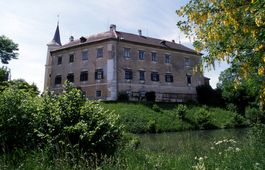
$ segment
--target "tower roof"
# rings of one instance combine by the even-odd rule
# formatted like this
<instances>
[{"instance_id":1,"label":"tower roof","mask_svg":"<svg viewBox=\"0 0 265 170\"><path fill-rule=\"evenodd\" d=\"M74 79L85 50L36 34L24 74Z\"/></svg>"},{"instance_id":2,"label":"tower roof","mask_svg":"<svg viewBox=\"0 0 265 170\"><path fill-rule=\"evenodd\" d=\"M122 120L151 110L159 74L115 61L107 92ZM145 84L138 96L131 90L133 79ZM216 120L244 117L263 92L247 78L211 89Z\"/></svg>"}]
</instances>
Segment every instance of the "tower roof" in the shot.
<instances>
[{"instance_id":1,"label":"tower roof","mask_svg":"<svg viewBox=\"0 0 265 170\"><path fill-rule=\"evenodd\" d=\"M53 38L51 44L56 44L62 46L60 38L59 24L58 22L57 25L55 33Z\"/></svg>"}]
</instances>

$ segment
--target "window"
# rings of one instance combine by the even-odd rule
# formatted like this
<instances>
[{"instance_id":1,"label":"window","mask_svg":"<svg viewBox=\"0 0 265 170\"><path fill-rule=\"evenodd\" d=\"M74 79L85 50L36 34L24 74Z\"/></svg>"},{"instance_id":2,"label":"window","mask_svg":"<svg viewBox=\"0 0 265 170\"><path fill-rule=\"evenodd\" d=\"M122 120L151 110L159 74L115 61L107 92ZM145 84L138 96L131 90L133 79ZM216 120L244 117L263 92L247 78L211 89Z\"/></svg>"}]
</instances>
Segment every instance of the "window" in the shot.
<instances>
[{"instance_id":1,"label":"window","mask_svg":"<svg viewBox=\"0 0 265 170\"><path fill-rule=\"evenodd\" d=\"M171 56L167 54L165 56L165 62L166 64L170 64L171 62Z\"/></svg>"},{"instance_id":2,"label":"window","mask_svg":"<svg viewBox=\"0 0 265 170\"><path fill-rule=\"evenodd\" d=\"M99 58L103 57L103 48L98 48L97 51L97 58Z\"/></svg>"},{"instance_id":3,"label":"window","mask_svg":"<svg viewBox=\"0 0 265 170\"><path fill-rule=\"evenodd\" d=\"M187 79L187 85L190 86L191 84L191 75L186 75Z\"/></svg>"},{"instance_id":4,"label":"window","mask_svg":"<svg viewBox=\"0 0 265 170\"><path fill-rule=\"evenodd\" d=\"M152 62L157 62L157 53L155 52L151 52L151 58Z\"/></svg>"},{"instance_id":5,"label":"window","mask_svg":"<svg viewBox=\"0 0 265 170\"><path fill-rule=\"evenodd\" d=\"M69 73L67 76L67 80L70 82L74 82L74 73Z\"/></svg>"},{"instance_id":6,"label":"window","mask_svg":"<svg viewBox=\"0 0 265 170\"><path fill-rule=\"evenodd\" d=\"M145 71L139 71L139 74L140 80L144 81L145 79Z\"/></svg>"},{"instance_id":7,"label":"window","mask_svg":"<svg viewBox=\"0 0 265 170\"><path fill-rule=\"evenodd\" d=\"M151 75L151 80L154 81L159 81L159 74L156 72L152 72Z\"/></svg>"},{"instance_id":8,"label":"window","mask_svg":"<svg viewBox=\"0 0 265 170\"><path fill-rule=\"evenodd\" d=\"M74 54L70 54L69 57L69 63L75 62L74 61Z\"/></svg>"},{"instance_id":9,"label":"window","mask_svg":"<svg viewBox=\"0 0 265 170\"><path fill-rule=\"evenodd\" d=\"M62 64L62 57L58 57L57 64L58 65Z\"/></svg>"},{"instance_id":10,"label":"window","mask_svg":"<svg viewBox=\"0 0 265 170\"><path fill-rule=\"evenodd\" d=\"M57 75L55 78L55 85L61 84L62 80L62 79L61 75Z\"/></svg>"},{"instance_id":11,"label":"window","mask_svg":"<svg viewBox=\"0 0 265 170\"><path fill-rule=\"evenodd\" d=\"M125 72L125 79L128 80L132 80L132 70L128 69L126 69Z\"/></svg>"},{"instance_id":12,"label":"window","mask_svg":"<svg viewBox=\"0 0 265 170\"><path fill-rule=\"evenodd\" d=\"M185 66L190 66L190 58L185 58Z\"/></svg>"},{"instance_id":13,"label":"window","mask_svg":"<svg viewBox=\"0 0 265 170\"><path fill-rule=\"evenodd\" d=\"M173 82L173 75L171 74L166 74L165 77L165 82Z\"/></svg>"},{"instance_id":14,"label":"window","mask_svg":"<svg viewBox=\"0 0 265 170\"><path fill-rule=\"evenodd\" d=\"M95 75L95 79L98 80L104 79L103 78L103 69L96 69Z\"/></svg>"},{"instance_id":15,"label":"window","mask_svg":"<svg viewBox=\"0 0 265 170\"><path fill-rule=\"evenodd\" d=\"M139 50L139 60L144 60L144 59L145 55L144 57L145 53L145 52L141 50Z\"/></svg>"},{"instance_id":16,"label":"window","mask_svg":"<svg viewBox=\"0 0 265 170\"><path fill-rule=\"evenodd\" d=\"M96 92L96 97L101 97L101 92L102 91L98 90Z\"/></svg>"},{"instance_id":17,"label":"window","mask_svg":"<svg viewBox=\"0 0 265 170\"><path fill-rule=\"evenodd\" d=\"M82 60L88 60L88 51L83 51L82 54Z\"/></svg>"},{"instance_id":18,"label":"window","mask_svg":"<svg viewBox=\"0 0 265 170\"><path fill-rule=\"evenodd\" d=\"M88 79L88 71L82 71L80 74L80 81L87 81Z\"/></svg>"},{"instance_id":19,"label":"window","mask_svg":"<svg viewBox=\"0 0 265 170\"><path fill-rule=\"evenodd\" d=\"M127 58L131 58L131 49L129 48L124 48L124 57Z\"/></svg>"}]
</instances>

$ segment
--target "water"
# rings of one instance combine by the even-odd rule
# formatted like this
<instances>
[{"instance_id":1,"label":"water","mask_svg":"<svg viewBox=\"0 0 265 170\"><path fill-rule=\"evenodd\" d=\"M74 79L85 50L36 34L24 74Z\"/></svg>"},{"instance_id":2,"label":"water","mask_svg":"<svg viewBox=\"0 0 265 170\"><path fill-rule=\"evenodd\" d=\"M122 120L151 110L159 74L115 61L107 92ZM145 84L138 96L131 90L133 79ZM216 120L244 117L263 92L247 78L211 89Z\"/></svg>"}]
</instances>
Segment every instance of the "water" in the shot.
<instances>
[{"instance_id":1,"label":"water","mask_svg":"<svg viewBox=\"0 0 265 170\"><path fill-rule=\"evenodd\" d=\"M219 141L225 139L233 139L237 141L237 145L240 146L245 145L248 140L248 133L250 129L246 128L242 129L232 129L210 130L190 131L176 132L172 133L152 134L147 134L139 135L141 144L140 143L140 148L154 152L163 152L175 154L180 154L189 152L190 154L191 152L195 155L201 154L207 152L214 144L214 142Z\"/></svg>"}]
</instances>

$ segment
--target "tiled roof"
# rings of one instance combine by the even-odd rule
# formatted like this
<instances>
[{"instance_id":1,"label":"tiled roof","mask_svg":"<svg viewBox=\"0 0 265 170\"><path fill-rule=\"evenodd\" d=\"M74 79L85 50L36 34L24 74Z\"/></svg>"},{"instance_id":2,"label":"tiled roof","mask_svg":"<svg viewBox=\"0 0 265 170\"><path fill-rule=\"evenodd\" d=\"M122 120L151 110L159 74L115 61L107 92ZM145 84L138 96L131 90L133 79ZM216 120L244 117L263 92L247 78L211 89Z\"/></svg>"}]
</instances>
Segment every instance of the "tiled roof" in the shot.
<instances>
[{"instance_id":1,"label":"tiled roof","mask_svg":"<svg viewBox=\"0 0 265 170\"><path fill-rule=\"evenodd\" d=\"M77 39L61 46L59 49L53 51L74 47L77 46L84 44L87 44L99 41L110 39L116 39L120 41L123 41L137 43L165 48L182 51L191 53L195 53L198 54L196 51L189 48L185 46L184 45L169 41L153 38L149 37L141 36L134 34L117 31L109 31L105 32L93 35L86 37L82 37L79 39ZM81 42L81 39L86 40L83 42Z\"/></svg>"}]
</instances>

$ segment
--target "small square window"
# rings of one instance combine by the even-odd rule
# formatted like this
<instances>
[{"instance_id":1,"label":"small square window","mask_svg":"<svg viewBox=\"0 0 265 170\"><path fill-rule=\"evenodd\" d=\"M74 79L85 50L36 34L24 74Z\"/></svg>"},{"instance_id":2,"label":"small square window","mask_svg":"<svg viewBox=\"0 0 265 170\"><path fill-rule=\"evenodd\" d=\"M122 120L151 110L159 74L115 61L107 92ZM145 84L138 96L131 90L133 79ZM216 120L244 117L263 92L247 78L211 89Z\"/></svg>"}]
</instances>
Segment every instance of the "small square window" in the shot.
<instances>
[{"instance_id":1,"label":"small square window","mask_svg":"<svg viewBox=\"0 0 265 170\"><path fill-rule=\"evenodd\" d=\"M88 60L88 51L83 51L82 54L82 60Z\"/></svg>"},{"instance_id":2,"label":"small square window","mask_svg":"<svg viewBox=\"0 0 265 170\"><path fill-rule=\"evenodd\" d=\"M62 76L61 75L57 75L55 78L55 85L61 84L62 80Z\"/></svg>"},{"instance_id":3,"label":"small square window","mask_svg":"<svg viewBox=\"0 0 265 170\"><path fill-rule=\"evenodd\" d=\"M157 53L155 52L151 52L151 58L152 62L157 62Z\"/></svg>"},{"instance_id":4,"label":"small square window","mask_svg":"<svg viewBox=\"0 0 265 170\"><path fill-rule=\"evenodd\" d=\"M97 58L99 58L103 57L103 48L98 48L97 51Z\"/></svg>"},{"instance_id":5,"label":"small square window","mask_svg":"<svg viewBox=\"0 0 265 170\"><path fill-rule=\"evenodd\" d=\"M171 56L167 54L165 56L165 62L166 64L170 64L171 62Z\"/></svg>"},{"instance_id":6,"label":"small square window","mask_svg":"<svg viewBox=\"0 0 265 170\"><path fill-rule=\"evenodd\" d=\"M88 71L82 71L80 74L80 81L87 81L88 79Z\"/></svg>"},{"instance_id":7,"label":"small square window","mask_svg":"<svg viewBox=\"0 0 265 170\"><path fill-rule=\"evenodd\" d=\"M126 69L125 72L125 79L128 80L132 80L132 70L128 69Z\"/></svg>"},{"instance_id":8,"label":"small square window","mask_svg":"<svg viewBox=\"0 0 265 170\"><path fill-rule=\"evenodd\" d=\"M151 80L154 81L159 81L159 74L156 72L152 72L151 75Z\"/></svg>"},{"instance_id":9,"label":"small square window","mask_svg":"<svg viewBox=\"0 0 265 170\"><path fill-rule=\"evenodd\" d=\"M70 54L69 57L69 63L75 62L74 61L74 54Z\"/></svg>"},{"instance_id":10,"label":"small square window","mask_svg":"<svg viewBox=\"0 0 265 170\"><path fill-rule=\"evenodd\" d=\"M96 97L101 97L101 92L102 91L98 90L96 92Z\"/></svg>"},{"instance_id":11,"label":"small square window","mask_svg":"<svg viewBox=\"0 0 265 170\"><path fill-rule=\"evenodd\" d=\"M58 57L57 64L58 65L62 64L62 57Z\"/></svg>"},{"instance_id":12,"label":"small square window","mask_svg":"<svg viewBox=\"0 0 265 170\"><path fill-rule=\"evenodd\" d=\"M95 74L95 78L96 80L100 80L103 79L103 69L96 69Z\"/></svg>"},{"instance_id":13,"label":"small square window","mask_svg":"<svg viewBox=\"0 0 265 170\"><path fill-rule=\"evenodd\" d=\"M144 60L145 56L145 52L141 50L139 50L139 60Z\"/></svg>"},{"instance_id":14,"label":"small square window","mask_svg":"<svg viewBox=\"0 0 265 170\"><path fill-rule=\"evenodd\" d=\"M124 48L124 57L127 58L131 58L131 49L129 48Z\"/></svg>"},{"instance_id":15,"label":"small square window","mask_svg":"<svg viewBox=\"0 0 265 170\"><path fill-rule=\"evenodd\" d=\"M173 75L171 74L166 74L165 77L165 82L173 82Z\"/></svg>"},{"instance_id":16,"label":"small square window","mask_svg":"<svg viewBox=\"0 0 265 170\"><path fill-rule=\"evenodd\" d=\"M67 79L68 81L73 83L74 81L74 73L70 73L67 75Z\"/></svg>"}]
</instances>

